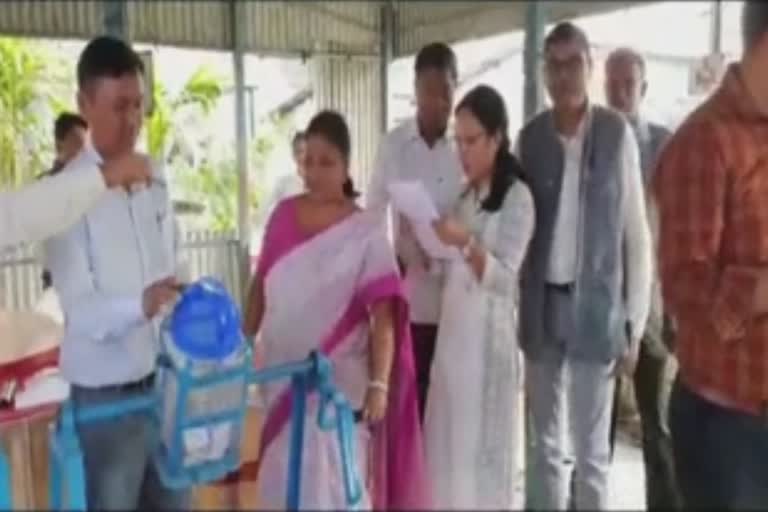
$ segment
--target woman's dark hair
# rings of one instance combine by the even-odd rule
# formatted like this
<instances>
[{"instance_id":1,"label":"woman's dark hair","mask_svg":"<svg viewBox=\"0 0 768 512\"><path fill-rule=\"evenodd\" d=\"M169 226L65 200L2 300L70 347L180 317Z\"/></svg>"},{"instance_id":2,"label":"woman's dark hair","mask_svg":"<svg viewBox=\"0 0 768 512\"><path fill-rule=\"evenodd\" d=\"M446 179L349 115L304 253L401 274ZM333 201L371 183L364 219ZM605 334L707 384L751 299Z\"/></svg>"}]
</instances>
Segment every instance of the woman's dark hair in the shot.
<instances>
[{"instance_id":1,"label":"woman's dark hair","mask_svg":"<svg viewBox=\"0 0 768 512\"><path fill-rule=\"evenodd\" d=\"M495 160L495 165L488 197L484 200L481 206L484 211L495 212L500 209L508 190L518 179L524 180L523 170L519 162L510 151L510 142L508 134L508 118L504 101L495 89L486 85L480 85L471 90L459 103L456 108L456 112L467 110L477 119L489 136L499 135L501 140Z\"/></svg>"},{"instance_id":2,"label":"woman's dark hair","mask_svg":"<svg viewBox=\"0 0 768 512\"><path fill-rule=\"evenodd\" d=\"M349 163L351 154L351 143L349 130L346 122L342 115L335 111L328 110L324 110L315 115L310 122L305 132L306 138L316 135L321 136L340 151L347 164ZM359 193L355 189L354 184L350 176L343 184L343 192L345 197L352 199L358 197Z\"/></svg>"}]
</instances>

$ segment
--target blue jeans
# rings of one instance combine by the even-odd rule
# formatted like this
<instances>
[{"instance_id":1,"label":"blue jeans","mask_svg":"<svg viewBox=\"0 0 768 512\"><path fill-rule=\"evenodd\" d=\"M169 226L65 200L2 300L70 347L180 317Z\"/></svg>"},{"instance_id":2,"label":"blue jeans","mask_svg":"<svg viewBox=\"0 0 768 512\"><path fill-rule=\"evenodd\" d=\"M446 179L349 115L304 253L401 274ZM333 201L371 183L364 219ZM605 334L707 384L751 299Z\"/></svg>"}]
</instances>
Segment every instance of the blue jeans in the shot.
<instances>
[{"instance_id":1,"label":"blue jeans","mask_svg":"<svg viewBox=\"0 0 768 512\"><path fill-rule=\"evenodd\" d=\"M89 510L190 510L190 491L176 491L165 488L162 484L152 462L152 449L160 432L147 415L133 414L112 420L79 426L78 431L84 456L87 506ZM100 403L134 397L149 390L89 389L73 386L72 395L76 406L96 405Z\"/></svg>"},{"instance_id":2,"label":"blue jeans","mask_svg":"<svg viewBox=\"0 0 768 512\"><path fill-rule=\"evenodd\" d=\"M673 389L670 405L670 424L678 483L686 509L709 509L768 510L768 419L724 408L706 400L691 391L678 380Z\"/></svg>"}]
</instances>

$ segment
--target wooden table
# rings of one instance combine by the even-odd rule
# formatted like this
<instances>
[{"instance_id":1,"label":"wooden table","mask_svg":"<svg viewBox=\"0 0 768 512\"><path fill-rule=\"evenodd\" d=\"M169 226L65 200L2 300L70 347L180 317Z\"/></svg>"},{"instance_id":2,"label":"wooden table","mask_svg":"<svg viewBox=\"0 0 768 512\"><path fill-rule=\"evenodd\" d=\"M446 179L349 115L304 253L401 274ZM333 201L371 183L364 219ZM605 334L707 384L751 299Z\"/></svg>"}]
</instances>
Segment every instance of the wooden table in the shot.
<instances>
[{"instance_id":1,"label":"wooden table","mask_svg":"<svg viewBox=\"0 0 768 512\"><path fill-rule=\"evenodd\" d=\"M48 509L48 458L49 432L58 410L58 403L19 410L12 408L0 409L0 441L8 457L10 464L14 509ZM0 375L4 380L14 378L22 382L44 369L58 366L58 348L54 348L16 361L0 364Z\"/></svg>"},{"instance_id":2,"label":"wooden table","mask_svg":"<svg viewBox=\"0 0 768 512\"><path fill-rule=\"evenodd\" d=\"M12 409L0 411L0 440L8 457L11 473L11 486L13 494L14 509L32 509L43 510L49 507L48 484L49 480L48 461L49 432L58 411L58 405L54 404L18 411Z\"/></svg>"}]
</instances>

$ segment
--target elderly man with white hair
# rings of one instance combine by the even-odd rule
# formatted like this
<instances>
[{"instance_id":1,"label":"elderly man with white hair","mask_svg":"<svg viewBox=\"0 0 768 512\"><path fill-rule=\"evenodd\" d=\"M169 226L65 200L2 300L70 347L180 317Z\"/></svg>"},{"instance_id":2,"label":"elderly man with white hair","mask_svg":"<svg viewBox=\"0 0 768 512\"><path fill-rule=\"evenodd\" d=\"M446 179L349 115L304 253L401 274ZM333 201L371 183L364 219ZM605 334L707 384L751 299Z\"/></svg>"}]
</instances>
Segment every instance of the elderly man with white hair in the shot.
<instances>
[{"instance_id":1,"label":"elderly man with white hair","mask_svg":"<svg viewBox=\"0 0 768 512\"><path fill-rule=\"evenodd\" d=\"M642 423L642 443L645 466L647 506L649 510L678 508L680 502L674 471L674 463L667 414L672 381L671 373L674 369L674 359L669 350L673 343L671 321L664 313L659 280L655 279L650 311L642 341L633 380L636 399ZM608 104L616 110L624 114L632 128L639 147L641 168L646 188L651 183L657 159L671 132L663 126L648 121L639 111L647 89L646 64L641 54L630 48L618 48L608 56L605 65L605 91ZM617 382L614 406L614 419L611 437L612 445L614 441L621 385L621 376ZM654 207L650 194L646 194L650 225L653 231L656 225Z\"/></svg>"}]
</instances>

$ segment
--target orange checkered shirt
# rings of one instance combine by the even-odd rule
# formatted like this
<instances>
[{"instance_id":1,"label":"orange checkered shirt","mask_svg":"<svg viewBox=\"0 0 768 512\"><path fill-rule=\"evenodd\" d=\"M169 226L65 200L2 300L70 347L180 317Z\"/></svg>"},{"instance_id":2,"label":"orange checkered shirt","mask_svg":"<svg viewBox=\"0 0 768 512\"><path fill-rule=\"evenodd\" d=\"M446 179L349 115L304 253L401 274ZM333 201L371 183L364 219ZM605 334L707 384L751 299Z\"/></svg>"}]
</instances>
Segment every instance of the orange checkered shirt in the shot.
<instances>
[{"instance_id":1,"label":"orange checkered shirt","mask_svg":"<svg viewBox=\"0 0 768 512\"><path fill-rule=\"evenodd\" d=\"M659 249L661 277L666 309L675 317L678 326L677 347L681 380L692 390L704 396L715 396L720 403L750 413L763 414L768 404L768 316L754 314L754 298L757 279L751 267L768 265L768 116L760 112L741 79L738 64L732 64L718 90L687 119L668 143L661 155L653 185L660 216Z\"/></svg>"}]
</instances>

